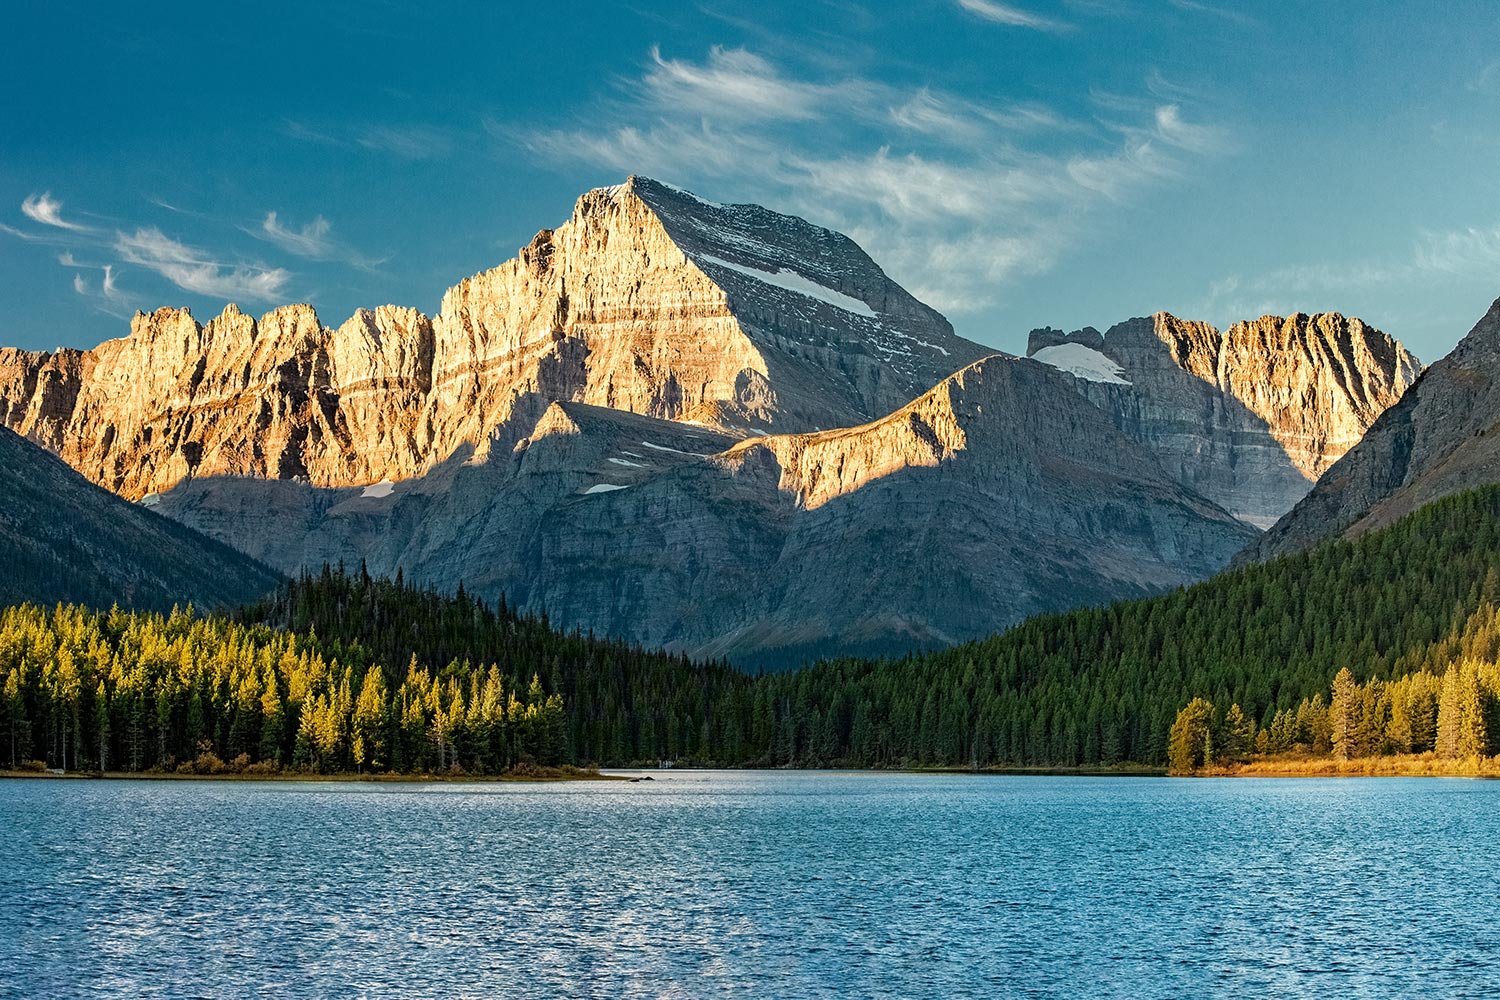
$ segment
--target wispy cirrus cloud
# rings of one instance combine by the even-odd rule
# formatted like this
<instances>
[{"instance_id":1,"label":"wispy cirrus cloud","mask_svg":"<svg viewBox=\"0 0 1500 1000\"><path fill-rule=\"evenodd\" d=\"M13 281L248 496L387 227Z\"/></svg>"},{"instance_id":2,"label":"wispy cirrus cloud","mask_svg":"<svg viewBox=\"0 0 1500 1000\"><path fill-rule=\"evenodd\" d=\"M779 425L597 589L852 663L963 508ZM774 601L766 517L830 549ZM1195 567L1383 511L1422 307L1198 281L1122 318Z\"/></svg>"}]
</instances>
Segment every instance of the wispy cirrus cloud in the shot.
<instances>
[{"instance_id":1,"label":"wispy cirrus cloud","mask_svg":"<svg viewBox=\"0 0 1500 1000\"><path fill-rule=\"evenodd\" d=\"M71 282L75 292L94 301L101 310L114 314L136 299L119 285L120 261L155 273L182 290L217 298L269 303L283 297L293 276L287 269L200 248L169 235L154 225L110 229L80 224L62 216L62 203L47 193L26 197L21 206L22 215L46 228L35 233L0 223L0 231L25 241L58 248L56 263L73 271ZM260 229L261 237L304 256L334 259L339 247L328 238L329 223L319 215L308 225L296 230L281 225L275 213L270 213ZM212 218L158 201L160 207L212 223Z\"/></svg>"},{"instance_id":2,"label":"wispy cirrus cloud","mask_svg":"<svg viewBox=\"0 0 1500 1000\"><path fill-rule=\"evenodd\" d=\"M1490 278L1500 271L1500 225L1486 227L1467 227L1453 230L1422 233L1413 252L1413 261L1416 267L1428 273L1476 276Z\"/></svg>"},{"instance_id":3,"label":"wispy cirrus cloud","mask_svg":"<svg viewBox=\"0 0 1500 1000\"><path fill-rule=\"evenodd\" d=\"M1500 224L1444 230L1422 230L1415 233L1406 252L1382 257L1294 261L1256 272L1231 274L1212 282L1202 300L1193 306L1198 313L1223 320L1285 313L1294 309L1307 309L1309 297L1338 309L1343 302L1394 286L1492 278L1500 269Z\"/></svg>"},{"instance_id":4,"label":"wispy cirrus cloud","mask_svg":"<svg viewBox=\"0 0 1500 1000\"><path fill-rule=\"evenodd\" d=\"M778 73L769 60L746 50L714 46L703 63L663 58L658 46L651 50L652 63L643 81L657 103L678 112L708 114L726 118L806 121L817 117L830 100L866 101L874 88L861 81L812 82L790 79Z\"/></svg>"},{"instance_id":5,"label":"wispy cirrus cloud","mask_svg":"<svg viewBox=\"0 0 1500 1000\"><path fill-rule=\"evenodd\" d=\"M372 258L360 253L333 238L331 223L321 215L317 215L308 223L299 227L284 223L277 211L270 211L257 228L244 227L244 231L257 238L265 240L293 255L317 261L336 261L364 270L370 270L385 262L390 257Z\"/></svg>"},{"instance_id":6,"label":"wispy cirrus cloud","mask_svg":"<svg viewBox=\"0 0 1500 1000\"><path fill-rule=\"evenodd\" d=\"M270 211L262 222L260 232L265 238L285 250L296 255L316 259L325 259L332 254L334 246L329 237L331 225L323 216L318 215L309 223L297 230L282 224L276 211Z\"/></svg>"},{"instance_id":7,"label":"wispy cirrus cloud","mask_svg":"<svg viewBox=\"0 0 1500 1000\"><path fill-rule=\"evenodd\" d=\"M91 227L64 219L61 214L62 202L52 198L50 192L44 192L40 194L33 194L24 199L21 208L23 214L35 222L55 228L76 232L86 232L93 231Z\"/></svg>"},{"instance_id":8,"label":"wispy cirrus cloud","mask_svg":"<svg viewBox=\"0 0 1500 1000\"><path fill-rule=\"evenodd\" d=\"M990 23L1011 27L1025 28L1044 31L1063 31L1069 28L1068 24L1035 14L1023 8L997 0L957 0L958 6L972 14Z\"/></svg>"},{"instance_id":9,"label":"wispy cirrus cloud","mask_svg":"<svg viewBox=\"0 0 1500 1000\"><path fill-rule=\"evenodd\" d=\"M618 96L589 111L587 126L526 131L490 123L495 137L520 144L544 159L581 161L620 172L649 174L692 187L720 200L756 200L850 233L906 287L941 309L971 313L995 304L1009 281L1046 270L1084 238L1099 212L1134 198L1153 186L1184 177L1196 163L1234 148L1230 130L1190 114L1191 97L1166 102L1150 94L1103 109L1100 117L1079 120L1038 104L988 105L928 86L906 89L852 75L795 74L757 54L715 46L700 61L665 57L654 48L638 79L625 82Z\"/></svg>"},{"instance_id":10,"label":"wispy cirrus cloud","mask_svg":"<svg viewBox=\"0 0 1500 1000\"><path fill-rule=\"evenodd\" d=\"M135 305L137 300L118 285L116 268L111 264L97 264L80 261L71 253L65 253L58 256L58 263L73 270L72 286L75 293L88 301L99 311L124 320ZM85 276L85 272L99 272L98 279L92 279Z\"/></svg>"},{"instance_id":11,"label":"wispy cirrus cloud","mask_svg":"<svg viewBox=\"0 0 1500 1000\"><path fill-rule=\"evenodd\" d=\"M271 302L280 299L291 276L286 269L255 264L222 262L207 252L171 238L154 226L138 228L132 233L117 232L113 248L121 259L159 274L183 290L223 299Z\"/></svg>"},{"instance_id":12,"label":"wispy cirrus cloud","mask_svg":"<svg viewBox=\"0 0 1500 1000\"><path fill-rule=\"evenodd\" d=\"M1254 17L1231 5L1218 5L1196 0L1169 0L1172 6L1188 12L1207 14L1242 27L1256 28L1261 26L1261 22Z\"/></svg>"},{"instance_id":13,"label":"wispy cirrus cloud","mask_svg":"<svg viewBox=\"0 0 1500 1000\"><path fill-rule=\"evenodd\" d=\"M456 137L450 129L419 123L396 123L351 125L339 124L321 125L294 119L284 119L283 134L300 141L326 146L383 153L403 160L418 161L446 157L453 149Z\"/></svg>"}]
</instances>

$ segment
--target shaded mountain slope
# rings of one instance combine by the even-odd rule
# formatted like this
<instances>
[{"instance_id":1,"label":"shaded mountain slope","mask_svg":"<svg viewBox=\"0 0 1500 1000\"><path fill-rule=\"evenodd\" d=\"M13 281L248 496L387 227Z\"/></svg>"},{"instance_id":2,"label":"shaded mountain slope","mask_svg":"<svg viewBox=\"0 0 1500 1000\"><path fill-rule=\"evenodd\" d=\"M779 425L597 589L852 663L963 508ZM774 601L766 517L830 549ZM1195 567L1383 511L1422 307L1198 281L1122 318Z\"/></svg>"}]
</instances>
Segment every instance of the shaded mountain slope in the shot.
<instances>
[{"instance_id":1,"label":"shaded mountain slope","mask_svg":"<svg viewBox=\"0 0 1500 1000\"><path fill-rule=\"evenodd\" d=\"M1400 401L1384 412L1361 441L1323 475L1309 495L1245 554L1247 559L1264 559L1300 550L1327 538L1356 535L1391 523L1426 504L1460 491L1500 481L1500 303L1499 299L1448 356L1430 366Z\"/></svg>"},{"instance_id":2,"label":"shaded mountain slope","mask_svg":"<svg viewBox=\"0 0 1500 1000\"><path fill-rule=\"evenodd\" d=\"M161 610L191 602L203 608L243 603L275 587L280 578L271 569L224 545L153 512L127 502L91 484L52 455L0 427L0 603L37 603L74 602L105 607L112 605Z\"/></svg>"},{"instance_id":3,"label":"shaded mountain slope","mask_svg":"<svg viewBox=\"0 0 1500 1000\"><path fill-rule=\"evenodd\" d=\"M448 589L461 582L475 594L548 613L556 623L703 655L784 666L829 650L886 652L941 645L989 633L1033 613L1159 591L1211 574L1251 539L1254 531L1172 481L1147 451L1128 439L1045 365L997 356L969 366L905 407L867 425L808 434L737 438L708 428L576 403L548 403L528 430L498 437L487 454L381 490L319 490L307 484L223 478L191 480L162 497L161 510L289 571L341 560Z\"/></svg>"}]
</instances>

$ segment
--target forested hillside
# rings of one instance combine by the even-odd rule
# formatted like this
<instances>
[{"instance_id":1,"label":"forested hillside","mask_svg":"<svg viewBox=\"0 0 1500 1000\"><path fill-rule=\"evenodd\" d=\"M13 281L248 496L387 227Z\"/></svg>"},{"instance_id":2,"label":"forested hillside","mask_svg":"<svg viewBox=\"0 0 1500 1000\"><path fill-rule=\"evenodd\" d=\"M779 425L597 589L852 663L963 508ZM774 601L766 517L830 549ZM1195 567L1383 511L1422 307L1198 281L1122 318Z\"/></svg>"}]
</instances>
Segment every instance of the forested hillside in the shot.
<instances>
[{"instance_id":1,"label":"forested hillside","mask_svg":"<svg viewBox=\"0 0 1500 1000\"><path fill-rule=\"evenodd\" d=\"M205 751L220 759L319 770L371 769L495 771L526 760L613 764L673 760L748 766L1063 766L1168 761L1168 733L1180 708L1201 697L1223 714L1237 704L1246 732L1293 739L1293 723L1344 667L1353 681L1415 706L1456 661L1494 660L1500 581L1500 486L1447 498L1378 533L1230 573L1164 597L1033 619L989 640L907 660L831 660L794 673L754 676L620 643L554 631L546 621L459 595L446 598L395 582L330 572L288 583L275 596L238 612L237 620L19 608L0 616L0 684L4 684L6 736L14 758L117 768L180 766ZM1386 688L1368 682L1407 675L1419 679ZM1420 747L1437 735L1425 721L1415 742ZM1377 705L1371 718L1393 733Z\"/></svg>"},{"instance_id":2,"label":"forested hillside","mask_svg":"<svg viewBox=\"0 0 1500 1000\"><path fill-rule=\"evenodd\" d=\"M275 773L287 767L316 772L374 771L496 773L523 762L556 763L566 755L562 698L502 673L494 664L454 662L435 670L411 656L398 668L369 660L357 647L341 648L342 659L325 654L316 638L177 611L169 615L24 605L0 611L0 687L3 691L7 765L15 768L34 760L65 769Z\"/></svg>"},{"instance_id":3,"label":"forested hillside","mask_svg":"<svg viewBox=\"0 0 1500 1000\"><path fill-rule=\"evenodd\" d=\"M1330 542L1310 552L1222 574L1210 581L1158 598L1035 618L989 640L902 662L829 662L790 677L770 679L789 718L804 721L781 743L797 760L966 765L1081 765L1125 760L1165 764L1168 731L1179 709L1199 695L1224 709L1235 703L1260 727L1327 688L1338 669L1348 667L1359 680L1393 677L1423 670L1440 676L1460 653L1466 634L1491 618L1490 609L1500 592L1500 486L1447 498L1356 542Z\"/></svg>"}]
</instances>

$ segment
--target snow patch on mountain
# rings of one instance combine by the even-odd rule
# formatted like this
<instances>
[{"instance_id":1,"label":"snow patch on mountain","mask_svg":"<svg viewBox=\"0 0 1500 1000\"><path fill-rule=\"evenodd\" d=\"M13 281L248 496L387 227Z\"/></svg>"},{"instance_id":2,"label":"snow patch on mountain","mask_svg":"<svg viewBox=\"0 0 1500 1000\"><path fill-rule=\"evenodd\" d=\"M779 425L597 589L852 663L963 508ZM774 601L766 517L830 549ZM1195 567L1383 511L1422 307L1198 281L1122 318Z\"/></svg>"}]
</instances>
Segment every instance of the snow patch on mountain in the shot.
<instances>
[{"instance_id":1,"label":"snow patch on mountain","mask_svg":"<svg viewBox=\"0 0 1500 1000\"><path fill-rule=\"evenodd\" d=\"M673 453L693 457L708 458L713 456L709 454L684 451L678 449L661 445L646 441L641 441L642 446L658 451Z\"/></svg>"},{"instance_id":2,"label":"snow patch on mountain","mask_svg":"<svg viewBox=\"0 0 1500 1000\"><path fill-rule=\"evenodd\" d=\"M1122 385L1132 384L1121 377L1124 369L1101 352L1077 343L1065 343L1041 349L1032 355L1032 359L1089 381Z\"/></svg>"},{"instance_id":3,"label":"snow patch on mountain","mask_svg":"<svg viewBox=\"0 0 1500 1000\"><path fill-rule=\"evenodd\" d=\"M711 208L724 209L728 206L712 201L671 183L653 179L655 183L676 193L691 199Z\"/></svg>"},{"instance_id":4,"label":"snow patch on mountain","mask_svg":"<svg viewBox=\"0 0 1500 1000\"><path fill-rule=\"evenodd\" d=\"M364 487L361 493L361 497L374 498L383 498L388 497L392 494L394 483L388 479L384 479L379 482Z\"/></svg>"},{"instance_id":5,"label":"snow patch on mountain","mask_svg":"<svg viewBox=\"0 0 1500 1000\"><path fill-rule=\"evenodd\" d=\"M772 272L740 264L709 254L700 254L698 260L729 269L767 284L821 301L848 312L873 319L877 314L865 302L810 280L798 272L785 268Z\"/></svg>"}]
</instances>

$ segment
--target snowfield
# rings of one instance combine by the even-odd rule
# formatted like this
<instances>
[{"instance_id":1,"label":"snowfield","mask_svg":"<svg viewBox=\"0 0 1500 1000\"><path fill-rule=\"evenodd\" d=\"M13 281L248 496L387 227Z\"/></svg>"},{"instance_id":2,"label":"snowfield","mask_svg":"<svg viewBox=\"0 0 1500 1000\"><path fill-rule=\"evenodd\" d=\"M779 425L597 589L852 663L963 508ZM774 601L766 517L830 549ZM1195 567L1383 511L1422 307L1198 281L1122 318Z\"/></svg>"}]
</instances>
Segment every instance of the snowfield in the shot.
<instances>
[{"instance_id":1,"label":"snowfield","mask_svg":"<svg viewBox=\"0 0 1500 1000\"><path fill-rule=\"evenodd\" d=\"M864 302L815 282L792 270L781 268L775 273L735 263L709 254L700 254L698 258L713 265L723 267L773 286L797 293L829 304L848 312L873 319L877 314Z\"/></svg>"},{"instance_id":2,"label":"snowfield","mask_svg":"<svg viewBox=\"0 0 1500 1000\"><path fill-rule=\"evenodd\" d=\"M1035 360L1089 381L1112 384L1127 385L1132 383L1120 377L1124 369L1102 353L1080 344L1067 343L1044 348L1030 356Z\"/></svg>"}]
</instances>

